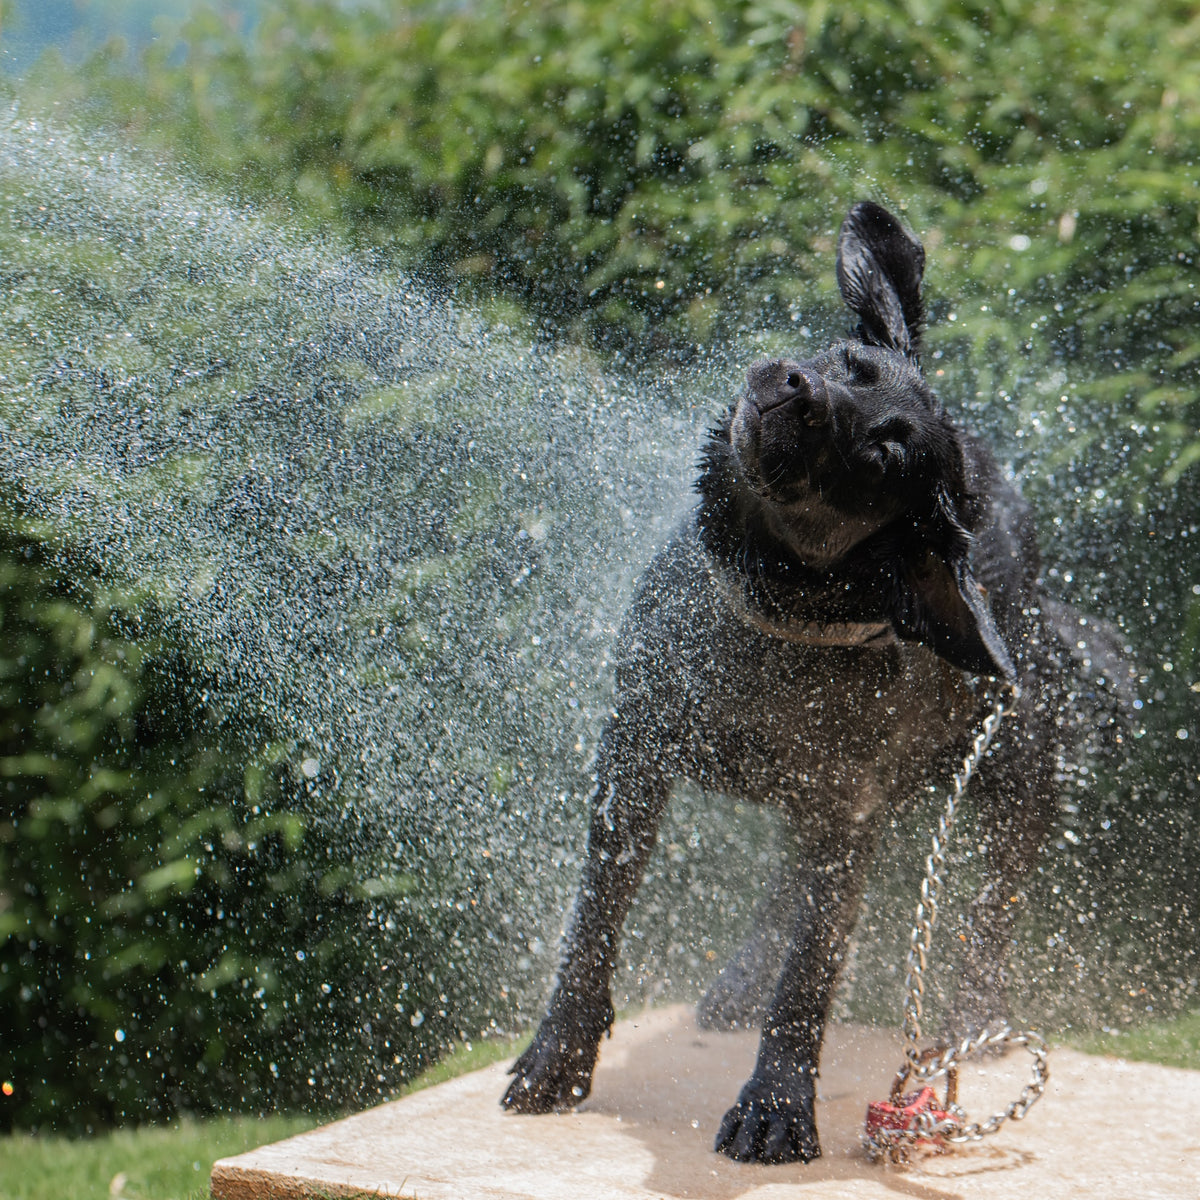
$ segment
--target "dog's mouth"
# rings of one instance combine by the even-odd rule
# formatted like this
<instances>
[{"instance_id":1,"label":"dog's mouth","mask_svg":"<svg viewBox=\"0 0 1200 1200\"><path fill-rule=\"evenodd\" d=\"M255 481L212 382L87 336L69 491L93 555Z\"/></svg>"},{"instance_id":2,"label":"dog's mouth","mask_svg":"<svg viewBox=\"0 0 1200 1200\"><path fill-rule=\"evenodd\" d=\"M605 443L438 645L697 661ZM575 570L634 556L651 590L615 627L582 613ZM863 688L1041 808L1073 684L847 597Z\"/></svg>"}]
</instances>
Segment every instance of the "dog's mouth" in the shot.
<instances>
[{"instance_id":1,"label":"dog's mouth","mask_svg":"<svg viewBox=\"0 0 1200 1200\"><path fill-rule=\"evenodd\" d=\"M782 406L788 402L786 398L782 397L774 397L757 405L757 409L760 416L766 414L774 409Z\"/></svg>"},{"instance_id":2,"label":"dog's mouth","mask_svg":"<svg viewBox=\"0 0 1200 1200\"><path fill-rule=\"evenodd\" d=\"M730 440L746 484L768 504L791 512L804 523L819 511L826 524L842 522L865 529L881 527L904 510L918 482L923 429L931 413L929 393L917 369L905 360L893 364L888 352L838 344L816 358L800 362L777 359L756 364L748 374L747 387L736 408L730 428Z\"/></svg>"},{"instance_id":3,"label":"dog's mouth","mask_svg":"<svg viewBox=\"0 0 1200 1200\"><path fill-rule=\"evenodd\" d=\"M877 488L883 481L887 457L880 446L856 444L850 394L837 381L829 380L812 370L775 362L770 372L752 373L751 383L738 405L731 428L732 445L751 486L766 498L784 503L797 499L802 491L815 489L823 493L840 489L841 483L852 482L855 493Z\"/></svg>"}]
</instances>

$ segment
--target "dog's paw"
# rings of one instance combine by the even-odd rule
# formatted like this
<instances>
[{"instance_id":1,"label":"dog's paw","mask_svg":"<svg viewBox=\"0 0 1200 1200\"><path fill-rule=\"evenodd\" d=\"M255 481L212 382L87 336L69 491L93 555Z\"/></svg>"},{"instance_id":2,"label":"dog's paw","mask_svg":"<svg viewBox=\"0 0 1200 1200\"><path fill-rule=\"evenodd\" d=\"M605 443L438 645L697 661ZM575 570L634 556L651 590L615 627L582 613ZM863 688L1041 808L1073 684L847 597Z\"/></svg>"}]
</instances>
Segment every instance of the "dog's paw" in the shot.
<instances>
[{"instance_id":1,"label":"dog's paw","mask_svg":"<svg viewBox=\"0 0 1200 1200\"><path fill-rule=\"evenodd\" d=\"M737 1103L726 1113L715 1142L715 1150L737 1161L770 1164L813 1161L821 1154L814 1113L815 1092L812 1076L799 1076L785 1087L776 1082L760 1082L752 1078L742 1090Z\"/></svg>"},{"instance_id":2,"label":"dog's paw","mask_svg":"<svg viewBox=\"0 0 1200 1200\"><path fill-rule=\"evenodd\" d=\"M543 1113L570 1108L580 1103L589 1094L600 1038L614 1019L610 1006L600 1022L573 1022L547 1016L530 1045L518 1058L508 1072L515 1078L500 1101L504 1108L518 1113Z\"/></svg>"},{"instance_id":3,"label":"dog's paw","mask_svg":"<svg viewBox=\"0 0 1200 1200\"><path fill-rule=\"evenodd\" d=\"M561 1054L553 1045L539 1044L536 1039L534 1043L516 1062L510 1071L515 1077L502 1098L502 1106L510 1111L522 1113L545 1113L569 1108L581 1102L589 1094L596 1053L594 1047L590 1054L581 1048L574 1056Z\"/></svg>"}]
</instances>

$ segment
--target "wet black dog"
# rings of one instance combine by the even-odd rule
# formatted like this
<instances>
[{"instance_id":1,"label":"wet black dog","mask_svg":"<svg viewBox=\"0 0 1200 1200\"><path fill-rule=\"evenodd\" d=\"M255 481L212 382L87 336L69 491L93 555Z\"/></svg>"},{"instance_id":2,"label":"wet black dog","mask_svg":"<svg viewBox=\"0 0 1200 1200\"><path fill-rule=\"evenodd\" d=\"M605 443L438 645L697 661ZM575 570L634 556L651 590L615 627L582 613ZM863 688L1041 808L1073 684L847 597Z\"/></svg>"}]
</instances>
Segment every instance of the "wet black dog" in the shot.
<instances>
[{"instance_id":1,"label":"wet black dog","mask_svg":"<svg viewBox=\"0 0 1200 1200\"><path fill-rule=\"evenodd\" d=\"M991 881L973 903L953 1022L962 1033L1004 1015L1003 967L1016 893L1054 814L1054 708L1045 693L1058 668L1038 586L1038 555L1028 509L1001 476L988 448L950 420L919 368L924 248L892 215L874 203L861 203L846 218L837 248L837 275L844 301L861 318L857 334L811 359L762 361L750 370L747 389L706 449L697 509L645 573L622 631L616 657L617 705L602 738L586 866L553 999L532 1044L517 1061L503 1104L517 1112L543 1112L576 1104L588 1093L600 1039L614 1019L609 995L619 932L649 856L672 782L683 776L715 790L782 807L796 836L790 869L775 884L756 932L701 1002L701 1020L718 1027L760 1018L762 1033L756 1067L721 1125L715 1148L742 1162L808 1161L820 1153L814 1114L815 1079L827 1010L879 830L926 779L945 781L986 709L982 677L1021 682L1024 697L971 786L983 829Z\"/></svg>"}]
</instances>

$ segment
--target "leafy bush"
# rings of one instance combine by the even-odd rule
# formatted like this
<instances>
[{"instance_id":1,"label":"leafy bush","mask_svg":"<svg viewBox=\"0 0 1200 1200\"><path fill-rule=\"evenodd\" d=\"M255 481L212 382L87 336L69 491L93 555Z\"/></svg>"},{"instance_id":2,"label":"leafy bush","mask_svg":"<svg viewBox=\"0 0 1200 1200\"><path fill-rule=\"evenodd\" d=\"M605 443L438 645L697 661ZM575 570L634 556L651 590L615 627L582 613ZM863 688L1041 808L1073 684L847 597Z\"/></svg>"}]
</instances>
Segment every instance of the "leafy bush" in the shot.
<instances>
[{"instance_id":1,"label":"leafy bush","mask_svg":"<svg viewBox=\"0 0 1200 1200\"><path fill-rule=\"evenodd\" d=\"M831 297L828 258L836 223L848 202L868 192L900 204L936 253L935 296L1002 298L956 312L964 337L1045 364L1051 353L1071 355L1095 367L1088 397L1159 425L1149 454L1174 479L1200 457L1195 433L1197 157L1200 152L1200 87L1194 81L1200 29L1183 0L1142 11L1098 0L1067 8L1026 0L998 6L971 0L862 0L854 5L639 0L346 7L335 0L285 0L246 32L214 14L191 22L180 46L151 50L137 78L103 55L76 86L140 140L184 152L228 187L351 227L372 244L398 246L410 263L456 282L513 293L563 326L573 320L639 347L714 337L750 321L788 325L811 317L813 296Z\"/></svg>"},{"instance_id":2,"label":"leafy bush","mask_svg":"<svg viewBox=\"0 0 1200 1200\"><path fill-rule=\"evenodd\" d=\"M265 745L196 700L206 692L181 650L156 632L153 607L111 589L7 508L0 544L0 1001L8 1027L0 1049L0 1077L12 1086L0 1102L0 1126L33 1125L67 1130L228 1107L331 1105L373 1093L429 1060L429 1037L418 1046L387 969L413 955L413 937L390 938L384 954L363 934L379 923L378 910L409 889L404 876L372 874L298 812L297 785L282 747ZM423 978L410 972L417 1006Z\"/></svg>"},{"instance_id":3,"label":"leafy bush","mask_svg":"<svg viewBox=\"0 0 1200 1200\"><path fill-rule=\"evenodd\" d=\"M71 971L31 956L13 968L52 1027L131 1075L128 1094L93 1093L85 1075L78 1107L141 1120L181 1104L366 1100L461 1037L490 1029L518 1005L540 1003L579 832L587 765L606 685L595 669L612 633L608 606L658 525L634 515L670 511L683 473L650 469L691 455L678 419L654 401L653 427L632 381L607 378L587 355L538 346L424 294L401 274L306 240L105 142L19 119L0 130L0 251L6 295L0 314L0 427L7 445L0 481L64 545L50 576L77 598L109 594L155 616L124 635L164 658L129 702L166 710L129 751L130 799L107 834L84 812L75 825L27 826L42 839L19 851L36 874L79 863L93 839L116 840L135 930L151 921L128 969L104 1030L71 1029L38 981ZM60 923L40 890L28 903L61 938L61 959L96 952L88 937L121 938L125 918ZM139 892L140 876L189 857L203 869L185 896ZM179 1030L162 1054L131 1040L142 1025ZM263 765L266 800L242 798L266 744L280 744ZM172 757L198 772L195 783L159 782ZM116 756L143 726L125 720L105 742ZM284 824L255 837L255 803ZM542 869L531 876L522 849L536 845ZM146 791L170 802L142 819ZM159 861L179 825L182 850Z\"/></svg>"},{"instance_id":4,"label":"leafy bush","mask_svg":"<svg viewBox=\"0 0 1200 1200\"><path fill-rule=\"evenodd\" d=\"M1071 491L1087 524L1186 531L1196 515L1183 479L1200 462L1196 242L1200 219L1200 87L1193 82L1200 27L1180 0L1143 12L1098 0L1068 9L1023 0L997 7L970 0L868 0L843 6L689 0L666 7L645 0L357 6L349 11L335 0L284 0L247 31L211 13L189 23L178 46L166 39L135 68L111 50L68 79L47 63L39 86L172 155L181 154L236 192L396 251L409 266L442 279L458 294L504 294L534 308L558 331L583 330L639 353L729 337L747 325L772 327L793 347L807 330L841 320L829 267L837 223L850 200L872 193L902 209L928 245L937 366L974 423L996 432L1033 498ZM1092 553L1047 523L1043 539L1109 611L1142 605L1089 564ZM1155 605L1186 616L1172 657L1196 664L1197 605L1186 585L1149 563L1161 586Z\"/></svg>"}]
</instances>

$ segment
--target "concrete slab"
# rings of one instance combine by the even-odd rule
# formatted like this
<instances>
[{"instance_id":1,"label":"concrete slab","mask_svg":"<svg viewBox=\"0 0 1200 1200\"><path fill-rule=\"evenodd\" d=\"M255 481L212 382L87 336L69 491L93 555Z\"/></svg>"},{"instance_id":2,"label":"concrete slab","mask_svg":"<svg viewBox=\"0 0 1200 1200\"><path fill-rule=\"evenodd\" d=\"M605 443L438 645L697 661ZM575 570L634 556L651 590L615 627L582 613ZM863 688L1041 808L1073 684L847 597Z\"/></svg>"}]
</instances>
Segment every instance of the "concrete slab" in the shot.
<instances>
[{"instance_id":1,"label":"concrete slab","mask_svg":"<svg viewBox=\"0 0 1200 1200\"><path fill-rule=\"evenodd\" d=\"M508 1114L499 1108L507 1064L498 1064L282 1142L216 1163L211 1177L214 1200L297 1200L301 1197L360 1195L445 1200L877 1200L899 1196L931 1200L1059 1200L1196 1200L1200 1195L1200 1073L1054 1050L1048 1092L1023 1123L1010 1122L992 1139L903 1169L867 1163L859 1139L867 1100L884 1096L902 1052L898 1037L855 1027L834 1027L827 1040L817 1117L825 1155L812 1165L740 1166L711 1151L714 1132L752 1066L757 1038L752 1034L717 1034L696 1030L689 1010L675 1006L621 1022L603 1047L591 1097L574 1113L539 1117ZM1028 1074L1028 1056L1019 1051L963 1070L959 1099L972 1117L986 1117L1017 1095Z\"/></svg>"}]
</instances>

